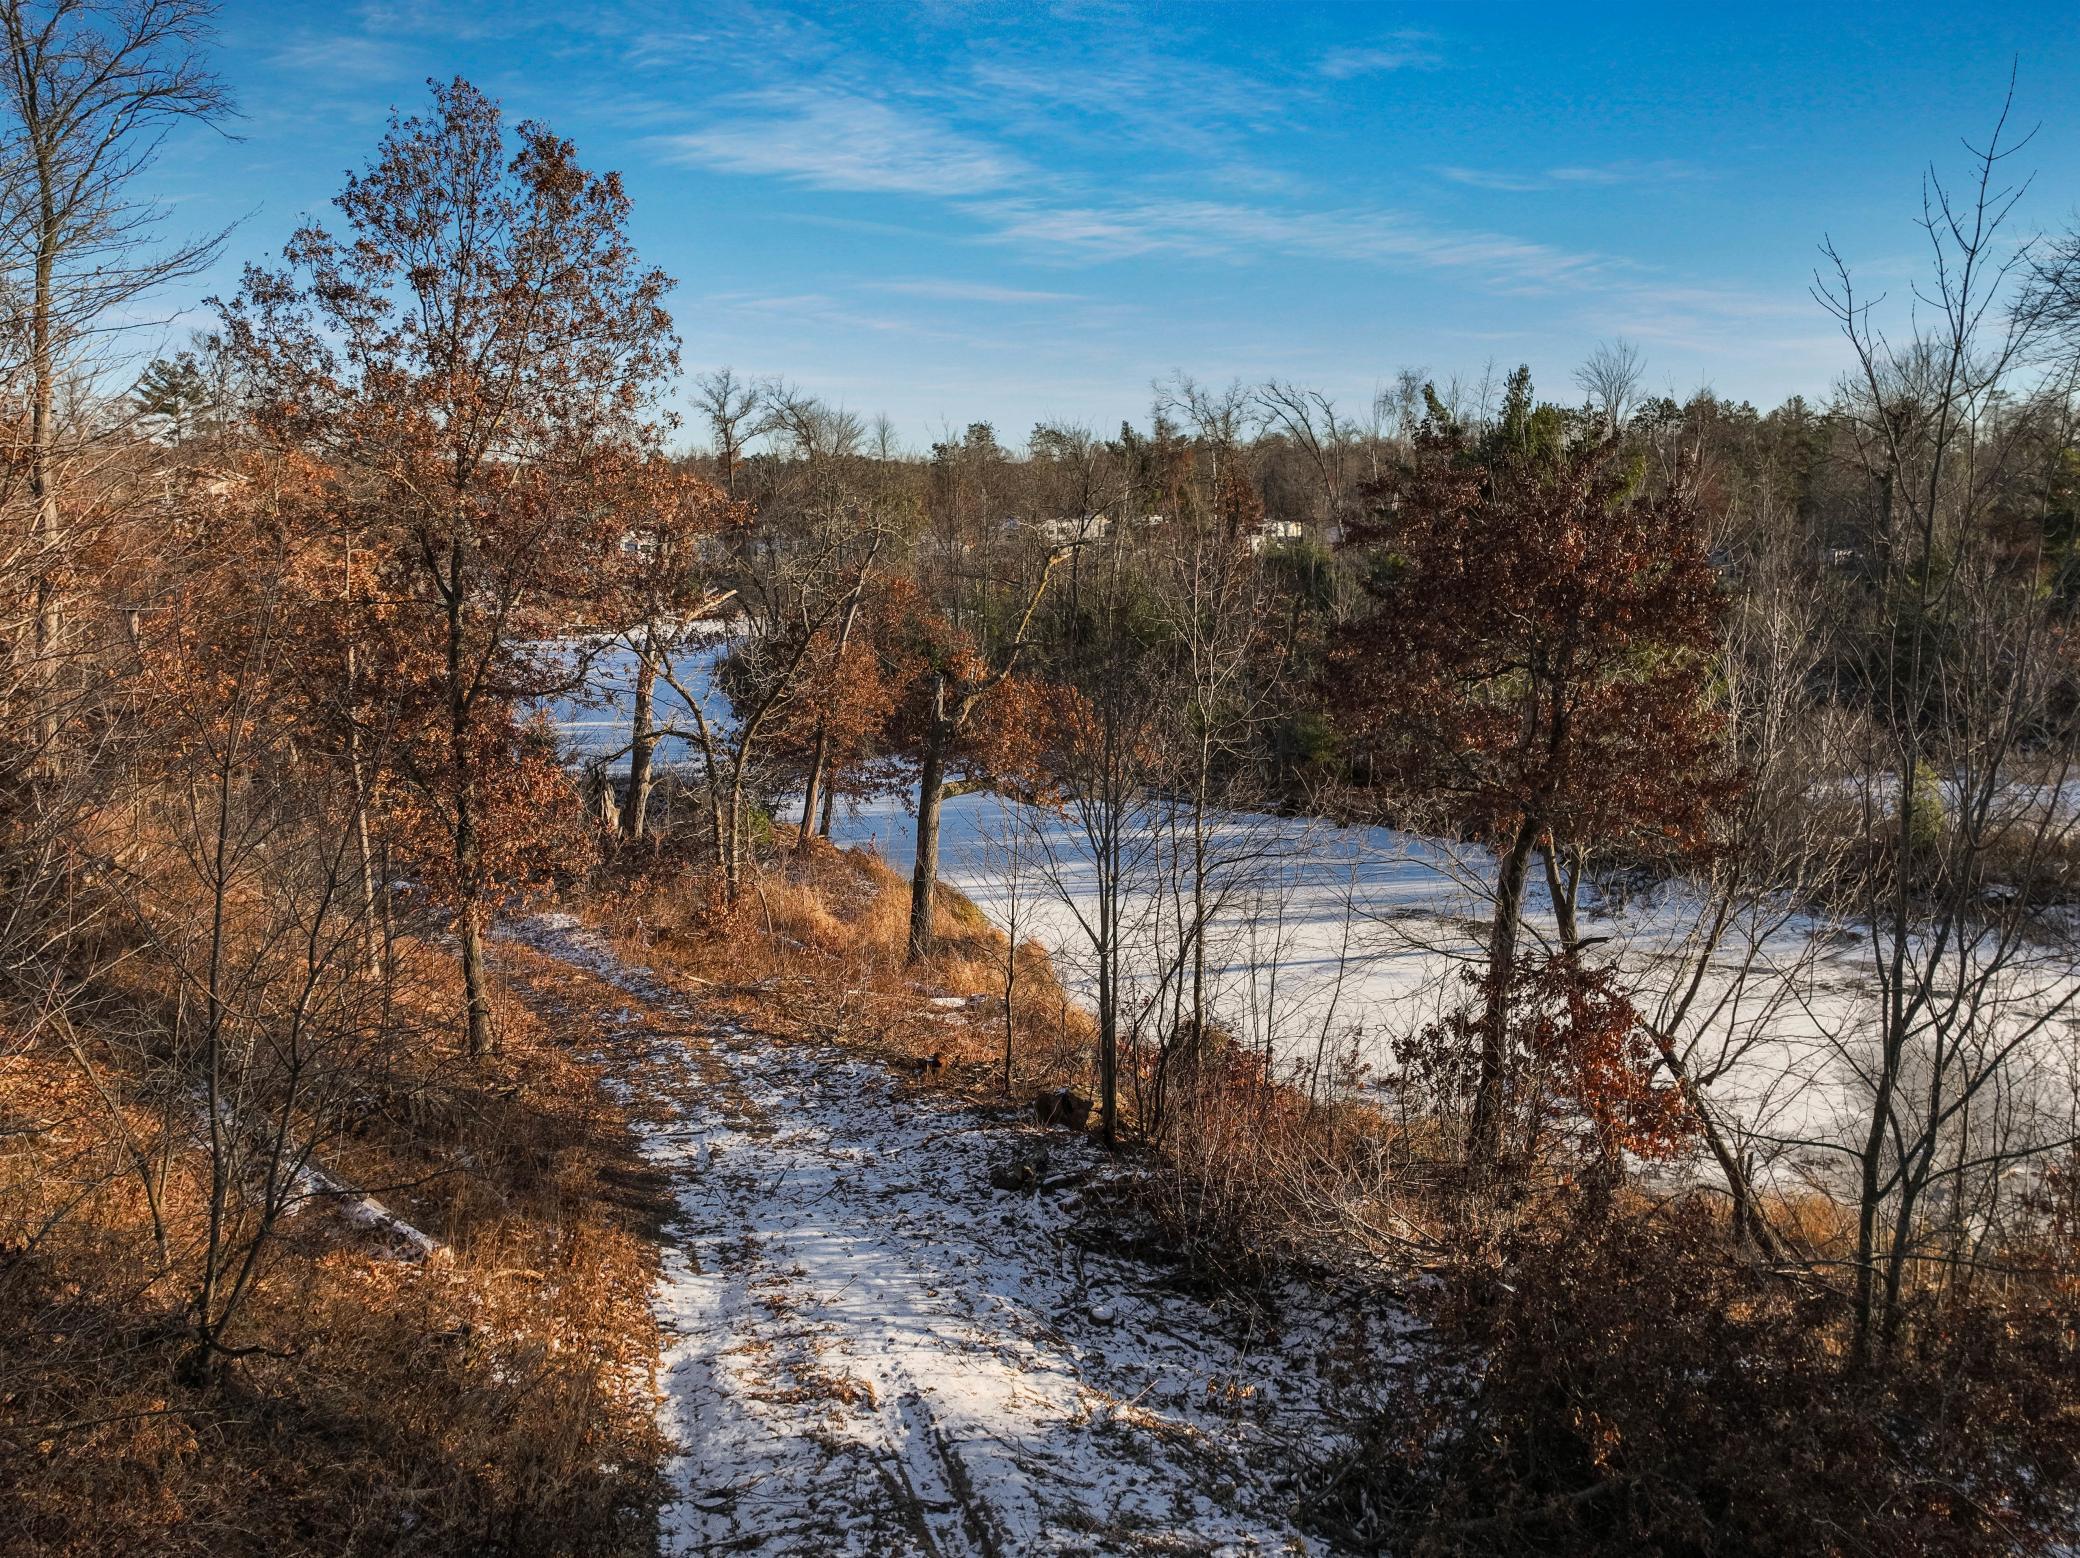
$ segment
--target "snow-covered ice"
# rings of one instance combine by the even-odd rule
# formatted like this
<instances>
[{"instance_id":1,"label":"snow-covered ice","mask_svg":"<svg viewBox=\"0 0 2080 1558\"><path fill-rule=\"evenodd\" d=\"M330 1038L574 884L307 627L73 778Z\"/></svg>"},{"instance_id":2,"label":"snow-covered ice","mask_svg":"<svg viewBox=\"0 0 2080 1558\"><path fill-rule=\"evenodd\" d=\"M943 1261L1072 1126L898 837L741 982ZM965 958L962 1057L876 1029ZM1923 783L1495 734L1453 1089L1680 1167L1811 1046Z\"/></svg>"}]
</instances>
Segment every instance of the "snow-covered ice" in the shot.
<instances>
[{"instance_id":1,"label":"snow-covered ice","mask_svg":"<svg viewBox=\"0 0 2080 1558\"><path fill-rule=\"evenodd\" d=\"M1378 1083L1392 1075L1391 1042L1467 998L1457 975L1481 959L1495 861L1487 849L1380 826L1336 826L1318 819L1229 813L1215 820L1210 838L1216 906L1207 946L1213 1011L1231 1030L1312 1086L1357 1074ZM1673 1028L1691 1074L1765 1163L1776 1157L1822 1174L1839 1162L1830 1145L1855 1139L1866 1094L1858 1076L1877 1031L1879 985L1870 937L1857 925L1766 903L1745 906L1708 959L1682 1023L1666 1022L1691 984L1705 905L1683 884L1664 884L1623 900L1585 891L1585 931L1621 962L1646 1015ZM1073 992L1089 998L1098 984L1087 927L1096 917L1092 860L1072 814L1038 811L981 791L952 799L942 809L940 872L1000 927L1044 946ZM1131 831L1122 965L1124 1021L1152 1038L1176 1020L1181 987L1176 817L1152 805ZM2008 1097L2031 1109L2080 1075L2079 980L2069 942L2047 935L1983 994L1979 1043L2055 1014L2003 1078ZM875 850L906 876L914 853L915 818L904 797L839 808L834 841ZM709 675L727 640L717 637L682 658L679 675L713 717L728 718ZM1530 937L1556 940L1546 886L1534 871L1524 906ZM572 731L581 748L598 750L600 730L582 725Z\"/></svg>"}]
</instances>

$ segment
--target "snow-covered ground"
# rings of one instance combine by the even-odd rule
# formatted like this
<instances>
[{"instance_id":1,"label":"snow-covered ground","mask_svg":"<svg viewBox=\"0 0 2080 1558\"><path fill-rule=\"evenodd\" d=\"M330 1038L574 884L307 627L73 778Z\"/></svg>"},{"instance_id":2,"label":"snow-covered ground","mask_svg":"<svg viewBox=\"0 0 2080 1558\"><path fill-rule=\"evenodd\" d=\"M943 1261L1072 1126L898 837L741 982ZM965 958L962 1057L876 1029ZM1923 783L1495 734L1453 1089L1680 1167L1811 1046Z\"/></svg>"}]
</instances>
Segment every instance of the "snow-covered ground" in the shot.
<instances>
[{"instance_id":1,"label":"snow-covered ground","mask_svg":"<svg viewBox=\"0 0 2080 1558\"><path fill-rule=\"evenodd\" d=\"M552 916L517 925L509 934L606 982L622 1004L613 1049L645 1135L645 1153L670 1176L678 1207L654 1304L668 1335L661 1371L661 1419L677 1448L668 1468L665 1553L862 1554L1306 1553L1322 1550L1293 1524L1294 1480L1336 1448L1326 1414L1338 1361L1379 1352L1401 1315L1295 1289L1275 1319L1229 1312L1166 1284L1165 1269L1089 1246L1110 1168L1086 1141L916 1090L830 1048L787 1044L709 1017L570 920ZM991 1189L991 1167L1044 1148L1050 1158L1033 1193Z\"/></svg>"}]
</instances>

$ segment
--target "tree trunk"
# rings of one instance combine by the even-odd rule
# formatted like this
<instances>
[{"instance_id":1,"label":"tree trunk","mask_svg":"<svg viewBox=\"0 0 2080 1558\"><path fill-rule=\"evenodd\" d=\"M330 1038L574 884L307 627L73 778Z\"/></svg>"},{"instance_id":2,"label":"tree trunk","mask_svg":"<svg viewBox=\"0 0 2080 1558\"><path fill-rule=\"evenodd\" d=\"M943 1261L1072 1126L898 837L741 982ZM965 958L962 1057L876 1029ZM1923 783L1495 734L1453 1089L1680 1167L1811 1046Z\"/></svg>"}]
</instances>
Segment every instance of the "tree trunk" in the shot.
<instances>
[{"instance_id":1,"label":"tree trunk","mask_svg":"<svg viewBox=\"0 0 2080 1558\"><path fill-rule=\"evenodd\" d=\"M907 955L912 964L923 960L932 951L936 880L938 870L940 813L943 797L946 748L951 735L945 717L945 692L943 678L935 686L933 704L921 763Z\"/></svg>"},{"instance_id":2,"label":"tree trunk","mask_svg":"<svg viewBox=\"0 0 2080 1558\"><path fill-rule=\"evenodd\" d=\"M1870 1116L1859 1160L1858 1226L1854 1304L1855 1328L1852 1360L1858 1367L1872 1363L1878 1319L1877 1270L1882 1205L1886 1191L1883 1164L1886 1146L1898 1128L1893 1116L1910 1019L1905 994L1910 975L1907 963L1911 900L1903 882L1909 866L1916 815L1915 775L1919 757L1918 747L1909 741L1898 765L1898 821L1891 847L1893 870L1900 880L1891 909L1891 951L1880 956L1884 1014Z\"/></svg>"},{"instance_id":3,"label":"tree trunk","mask_svg":"<svg viewBox=\"0 0 2080 1558\"><path fill-rule=\"evenodd\" d=\"M1914 1221L1922 1193L1927 1186L1945 1112L1945 1068L1939 1064L1933 1068L1925 1100L1920 1104L1926 1124L1918 1147L1904 1154L1897 1168L1897 1201L1886 1262L1882 1316L1878 1329L1877 1355L1881 1359L1893 1356L1903 1319L1904 1287L1914 1246ZM1959 1213L1966 1183L1961 1176L1951 1187Z\"/></svg>"},{"instance_id":4,"label":"tree trunk","mask_svg":"<svg viewBox=\"0 0 2080 1558\"><path fill-rule=\"evenodd\" d=\"M1101 1137L1107 1149L1116 1148L1118 1139L1118 1042L1116 969L1109 945L1099 954L1099 1078ZM1101 941L1111 939L1112 929L1101 924ZM1099 910L1102 922L1107 916L1107 909L1102 901Z\"/></svg>"},{"instance_id":5,"label":"tree trunk","mask_svg":"<svg viewBox=\"0 0 2080 1558\"><path fill-rule=\"evenodd\" d=\"M1481 1031L1480 1069L1468 1144L1469 1167L1493 1169L1502 1154L1504 1092L1508 1061L1507 1048L1508 1001L1514 976L1523 895L1531 854L1543 829L1539 821L1527 814L1499 871L1489 953L1485 1008Z\"/></svg>"},{"instance_id":6,"label":"tree trunk","mask_svg":"<svg viewBox=\"0 0 2080 1558\"><path fill-rule=\"evenodd\" d=\"M796 848L798 853L805 852L816 831L816 825L824 797L823 776L828 750L828 732L824 722L819 720L810 760Z\"/></svg>"},{"instance_id":7,"label":"tree trunk","mask_svg":"<svg viewBox=\"0 0 2080 1558\"><path fill-rule=\"evenodd\" d=\"M380 974L382 949L378 921L375 878L368 817L369 795L358 717L358 656L351 642L345 652L347 704L347 750L354 805L355 839L363 917L364 972L371 980ZM348 582L351 589L351 548L348 554Z\"/></svg>"},{"instance_id":8,"label":"tree trunk","mask_svg":"<svg viewBox=\"0 0 2080 1558\"><path fill-rule=\"evenodd\" d=\"M1018 947L1020 923L1016 894L1018 889L1014 881L1007 920L1007 946L1003 992L1004 1010L1004 1041L1001 1088L1003 1094L1007 1099L1011 1095L1015 1036L1015 1000L1018 983ZM1015 872L1017 867L1014 859L1011 869Z\"/></svg>"},{"instance_id":9,"label":"tree trunk","mask_svg":"<svg viewBox=\"0 0 2080 1558\"><path fill-rule=\"evenodd\" d=\"M39 765L48 771L55 762L55 744L59 726L57 665L63 626L60 599L54 576L63 541L59 508L54 405L56 362L53 334L53 283L58 219L53 205L51 172L39 157L41 209L30 321L31 396L28 482L34 513L34 563L35 741Z\"/></svg>"},{"instance_id":10,"label":"tree trunk","mask_svg":"<svg viewBox=\"0 0 2080 1558\"><path fill-rule=\"evenodd\" d=\"M633 700L629 779L626 803L622 816L623 837L631 841L639 840L644 834L647 818L647 807L652 785L652 767L655 744L653 713L656 679L654 628L646 624L639 658Z\"/></svg>"},{"instance_id":11,"label":"tree trunk","mask_svg":"<svg viewBox=\"0 0 2080 1558\"><path fill-rule=\"evenodd\" d=\"M1206 900L1207 867L1206 816L1210 775L1210 737L1201 731L1193 806L1193 913L1191 930L1193 945L1191 1038L1196 1056L1206 1053L1205 996L1207 971L1206 942L1209 913Z\"/></svg>"},{"instance_id":12,"label":"tree trunk","mask_svg":"<svg viewBox=\"0 0 2080 1558\"><path fill-rule=\"evenodd\" d=\"M1765 1260L1781 1260L1783 1251L1757 1204L1748 1167L1728 1141L1691 1076L1671 1036L1649 1026L1662 1059L1697 1122L1707 1146L1726 1178L1733 1209L1732 1222L1736 1243L1745 1235L1751 1236Z\"/></svg>"},{"instance_id":13,"label":"tree trunk","mask_svg":"<svg viewBox=\"0 0 2080 1558\"><path fill-rule=\"evenodd\" d=\"M828 719L819 716L806 786L797 850L805 850L815 833L820 801L827 817L829 803L826 773L829 751ZM861 592L856 586L847 605L835 646L835 668L841 675L845 653L861 600Z\"/></svg>"},{"instance_id":14,"label":"tree trunk","mask_svg":"<svg viewBox=\"0 0 2080 1558\"><path fill-rule=\"evenodd\" d=\"M489 1053L492 1039L484 953L478 904L471 900L464 907L461 918L462 961L468 1006L466 1051L473 1059Z\"/></svg>"},{"instance_id":15,"label":"tree trunk","mask_svg":"<svg viewBox=\"0 0 2080 1558\"><path fill-rule=\"evenodd\" d=\"M392 896L388 886L391 880L389 843L386 836L377 842L378 867L383 888L378 900L381 928L381 1019L383 1031L387 1032L391 1025L395 992L396 953L396 928Z\"/></svg>"},{"instance_id":16,"label":"tree trunk","mask_svg":"<svg viewBox=\"0 0 2080 1558\"><path fill-rule=\"evenodd\" d=\"M741 745L732 760L730 789L726 807L727 825L726 832L727 852L723 874L725 899L731 906L739 902L748 854L744 838L745 807L744 803L745 747Z\"/></svg>"},{"instance_id":17,"label":"tree trunk","mask_svg":"<svg viewBox=\"0 0 2080 1558\"><path fill-rule=\"evenodd\" d=\"M463 979L466 999L466 1053L473 1058L487 1054L491 1041L490 1006L485 978L481 925L480 845L477 834L475 767L468 738L469 702L464 670L465 607L462 544L459 534L450 539L448 580L444 591L448 631L446 671L450 721L450 751L454 789L454 856Z\"/></svg>"},{"instance_id":18,"label":"tree trunk","mask_svg":"<svg viewBox=\"0 0 2080 1558\"><path fill-rule=\"evenodd\" d=\"M1883 1195L1881 1167L1898 1067L1890 1022L1881 1040L1882 1050L1867 1133L1860 1156L1859 1211L1854 1302L1855 1324L1854 1360L1859 1364L1870 1362L1876 1312L1877 1243Z\"/></svg>"},{"instance_id":19,"label":"tree trunk","mask_svg":"<svg viewBox=\"0 0 2080 1558\"><path fill-rule=\"evenodd\" d=\"M703 759L711 834L715 861L718 871L723 869L726 843L726 832L721 800L720 769L715 749L713 734L697 699L687 698L687 702L694 719ZM684 692L674 679L673 690Z\"/></svg>"},{"instance_id":20,"label":"tree trunk","mask_svg":"<svg viewBox=\"0 0 2080 1558\"><path fill-rule=\"evenodd\" d=\"M1562 950L1570 959L1579 951L1580 939L1577 912L1577 896L1582 866L1579 852L1570 852L1568 870L1564 875L1559 867L1555 842L1550 837L1539 847Z\"/></svg>"},{"instance_id":21,"label":"tree trunk","mask_svg":"<svg viewBox=\"0 0 2080 1558\"><path fill-rule=\"evenodd\" d=\"M1108 819L1107 830L1101 849L1105 859L1099 882L1098 1000L1099 1004L1099 1071L1102 1140L1108 1149L1116 1148L1118 1140L1118 926L1115 899L1118 888L1117 814Z\"/></svg>"},{"instance_id":22,"label":"tree trunk","mask_svg":"<svg viewBox=\"0 0 2080 1558\"><path fill-rule=\"evenodd\" d=\"M216 811L210 869L211 904L209 941L204 981L205 1010L201 1065L208 1134L210 1178L202 1267L193 1308L197 1347L183 1366L184 1371L205 1372L213 1359L216 1340L213 1327L218 1287L225 1261L231 1184L236 1168L232 1159L233 1145L226 1127L223 1066L226 1005L222 983L226 944L230 828L229 815L236 737L219 760L215 781Z\"/></svg>"}]
</instances>

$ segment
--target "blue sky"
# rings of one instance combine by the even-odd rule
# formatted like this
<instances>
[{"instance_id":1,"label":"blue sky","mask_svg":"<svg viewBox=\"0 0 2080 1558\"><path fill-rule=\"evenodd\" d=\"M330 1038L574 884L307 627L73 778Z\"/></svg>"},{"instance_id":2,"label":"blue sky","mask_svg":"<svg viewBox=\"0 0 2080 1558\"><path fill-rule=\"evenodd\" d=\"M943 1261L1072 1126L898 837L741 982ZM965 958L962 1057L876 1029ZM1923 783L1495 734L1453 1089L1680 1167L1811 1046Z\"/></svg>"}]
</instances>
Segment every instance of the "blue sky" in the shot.
<instances>
[{"instance_id":1,"label":"blue sky","mask_svg":"<svg viewBox=\"0 0 2080 1558\"><path fill-rule=\"evenodd\" d=\"M1959 137L1984 135L2018 63L2017 119L2037 137L2015 166L2037 177L2021 215L2033 226L2064 226L2080 201L2080 34L2069 6L1376 6L614 5L381 0L320 6L229 0L220 61L245 110L238 143L186 134L168 148L157 178L183 227L240 220L225 263L194 295L232 286L238 259L269 254L368 157L391 106L419 107L426 76L460 74L577 141L586 162L626 174L640 249L673 276L686 365L779 376L867 415L886 412L911 443L979 418L1016 441L1043 417L1110 427L1146 415L1151 381L1179 368L1205 380L1289 378L1329 390L1355 411L1403 365L1469 380L1524 360L1554 393L1598 341L1624 336L1643 350L1650 388L1684 393L1704 385L1763 404L1824 391L1843 364L1836 334L1806 292L1822 234L1831 234L1871 287L1902 297L1924 245L1914 225L1923 166L1960 167Z\"/></svg>"}]
</instances>

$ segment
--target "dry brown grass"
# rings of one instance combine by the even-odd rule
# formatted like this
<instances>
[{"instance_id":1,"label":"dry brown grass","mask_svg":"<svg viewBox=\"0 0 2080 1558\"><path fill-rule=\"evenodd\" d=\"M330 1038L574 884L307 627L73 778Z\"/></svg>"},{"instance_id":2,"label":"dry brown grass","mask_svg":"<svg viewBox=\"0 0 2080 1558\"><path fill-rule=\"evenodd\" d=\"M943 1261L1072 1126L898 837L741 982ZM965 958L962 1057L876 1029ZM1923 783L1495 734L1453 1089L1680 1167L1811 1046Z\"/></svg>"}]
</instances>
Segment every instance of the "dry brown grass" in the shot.
<instances>
[{"instance_id":1,"label":"dry brown grass","mask_svg":"<svg viewBox=\"0 0 2080 1558\"><path fill-rule=\"evenodd\" d=\"M1393 1271L1434 1253L1437 1219L1420 1178L1397 1151L1394 1133L1378 1112L1362 1104L1314 1099L1300 1088L1266 1079L1257 1065L1207 1065L1174 1083L1145 1187L1147 1201L1181 1250L1200 1267L1233 1283L1253 1284L1287 1266Z\"/></svg>"},{"instance_id":2,"label":"dry brown grass","mask_svg":"<svg viewBox=\"0 0 2080 1558\"><path fill-rule=\"evenodd\" d=\"M573 1060L518 1000L500 999L501 1054L467 1062L454 1049L455 978L445 953L408 944L398 988L400 1044L322 1151L328 1172L367 1189L449 1248L447 1260L408 1261L319 1202L293 1213L283 1226L234 1340L249 1352L219 1381L195 1384L181 1366L188 1345L182 1312L200 1239L205 1170L192 1146L172 1154L164 1195L170 1258L161 1269L138 1177L126 1170L110 1099L138 1139L147 1139L167 1104L143 1092L126 1048L87 1043L76 1057L49 1040L11 1047L0 1077L0 1381L0 1548L22 1554L251 1554L348 1552L627 1553L649 1550L659 1441L652 1422L651 1193L626 1123L592 1069Z\"/></svg>"},{"instance_id":3,"label":"dry brown grass","mask_svg":"<svg viewBox=\"0 0 2080 1558\"><path fill-rule=\"evenodd\" d=\"M948 1061L939 1083L982 1098L1003 1096L1005 938L960 894L942 885L937 901L935 954L921 967L906 963L908 882L872 855L818 846L765 863L734 911L716 904L709 875L697 866L664 864L598 893L591 912L631 958L695 983L711 998L779 1036L831 1041L898 1066L937 1054ZM1090 1086L1093 1025L1066 994L1042 949L1030 942L1020 950L1013 1020L1011 1097L1023 1103L1037 1087ZM934 997L962 997L962 1008L934 1007Z\"/></svg>"}]
</instances>

